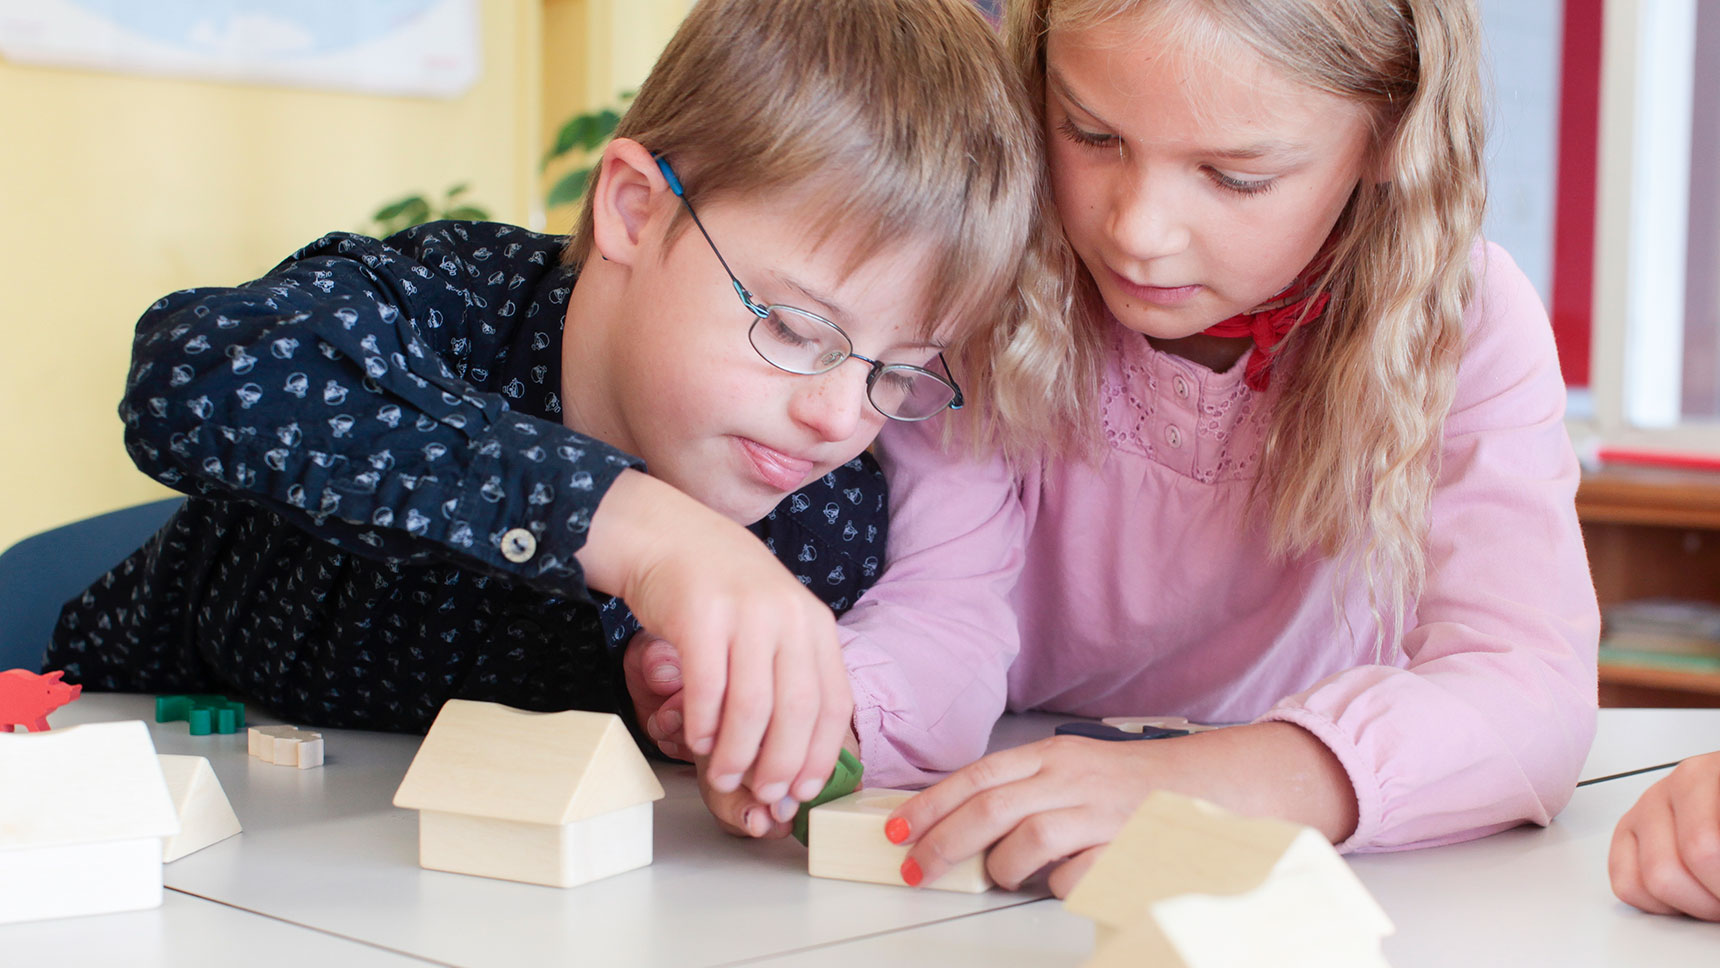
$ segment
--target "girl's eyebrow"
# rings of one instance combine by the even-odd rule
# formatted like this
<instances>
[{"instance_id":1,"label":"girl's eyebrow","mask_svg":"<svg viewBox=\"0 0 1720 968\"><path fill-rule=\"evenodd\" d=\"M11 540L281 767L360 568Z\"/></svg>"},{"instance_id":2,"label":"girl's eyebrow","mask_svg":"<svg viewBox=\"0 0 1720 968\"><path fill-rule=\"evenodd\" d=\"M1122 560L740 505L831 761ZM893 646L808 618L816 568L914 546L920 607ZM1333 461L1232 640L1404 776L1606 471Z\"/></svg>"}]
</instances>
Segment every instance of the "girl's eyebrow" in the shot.
<instances>
[{"instance_id":1,"label":"girl's eyebrow","mask_svg":"<svg viewBox=\"0 0 1720 968\"><path fill-rule=\"evenodd\" d=\"M1105 120L1102 116L1085 105L1074 93L1066 81L1056 69L1048 68L1047 75L1048 82L1063 99L1102 125L1113 130L1120 130L1116 126Z\"/></svg>"},{"instance_id":2,"label":"girl's eyebrow","mask_svg":"<svg viewBox=\"0 0 1720 968\"><path fill-rule=\"evenodd\" d=\"M1247 161L1267 158L1300 157L1309 150L1305 145L1277 139L1268 139L1227 148L1211 148L1202 153L1215 159L1234 161ZM1120 134L1122 129L1088 107L1075 95L1064 78L1054 69L1047 69L1048 82L1060 97L1104 127Z\"/></svg>"}]
</instances>

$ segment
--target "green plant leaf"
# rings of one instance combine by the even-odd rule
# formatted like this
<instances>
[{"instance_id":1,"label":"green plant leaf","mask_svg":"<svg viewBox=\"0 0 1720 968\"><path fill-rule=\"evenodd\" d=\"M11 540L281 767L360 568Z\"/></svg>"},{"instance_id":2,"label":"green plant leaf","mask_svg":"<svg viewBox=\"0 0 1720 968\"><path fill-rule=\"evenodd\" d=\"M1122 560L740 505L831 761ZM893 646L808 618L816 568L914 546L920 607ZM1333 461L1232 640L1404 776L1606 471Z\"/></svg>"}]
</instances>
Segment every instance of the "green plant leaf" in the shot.
<instances>
[{"instance_id":1,"label":"green plant leaf","mask_svg":"<svg viewBox=\"0 0 1720 968\"><path fill-rule=\"evenodd\" d=\"M582 131L581 147L587 151L594 150L607 141L613 135L621 117L615 110L606 108L589 116L590 122Z\"/></svg>"},{"instance_id":2,"label":"green plant leaf","mask_svg":"<svg viewBox=\"0 0 1720 968\"><path fill-rule=\"evenodd\" d=\"M589 166L569 173L561 178L551 189L546 199L546 207L552 208L581 200L593 169Z\"/></svg>"},{"instance_id":3,"label":"green plant leaf","mask_svg":"<svg viewBox=\"0 0 1720 968\"><path fill-rule=\"evenodd\" d=\"M372 217L376 221L386 223L401 217L405 212L415 204L422 206L426 205L421 195L410 195L387 204L377 210Z\"/></svg>"},{"instance_id":4,"label":"green plant leaf","mask_svg":"<svg viewBox=\"0 0 1720 968\"><path fill-rule=\"evenodd\" d=\"M486 221L490 219L490 213L484 208L468 205L463 205L450 208L440 214L442 218L460 220Z\"/></svg>"},{"instance_id":5,"label":"green plant leaf","mask_svg":"<svg viewBox=\"0 0 1720 968\"><path fill-rule=\"evenodd\" d=\"M446 203L452 203L456 197L467 192L470 186L468 182L461 182L449 188L445 193L444 198Z\"/></svg>"}]
</instances>

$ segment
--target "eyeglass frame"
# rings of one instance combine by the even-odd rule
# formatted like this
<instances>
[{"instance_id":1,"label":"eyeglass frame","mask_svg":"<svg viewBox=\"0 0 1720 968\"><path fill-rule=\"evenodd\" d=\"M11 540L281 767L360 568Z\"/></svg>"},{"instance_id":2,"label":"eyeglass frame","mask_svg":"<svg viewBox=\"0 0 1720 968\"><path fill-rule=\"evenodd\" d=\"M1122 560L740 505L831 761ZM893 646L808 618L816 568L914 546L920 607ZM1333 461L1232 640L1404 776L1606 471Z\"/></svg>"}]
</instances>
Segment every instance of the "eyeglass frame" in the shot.
<instances>
[{"instance_id":1,"label":"eyeglass frame","mask_svg":"<svg viewBox=\"0 0 1720 968\"><path fill-rule=\"evenodd\" d=\"M823 323L842 337L848 348L843 357L821 370L806 372L788 369L766 356L749 335L749 344L766 363L780 371L798 375L821 375L832 371L851 358L859 360L869 366L866 383L868 404L888 419L903 422L919 422L933 418L947 410L961 410L965 402L964 395L942 351L936 357L949 376L941 376L928 368L906 363L887 363L854 352L852 339L839 325L820 314L785 304L773 304ZM951 400L938 410L921 417L902 417L883 410L872 397L872 390L878 376L889 366L918 371L948 386L954 392ZM685 194L684 187L667 160L661 153L653 156L671 191L681 202L725 271L742 303L755 318L752 327L770 316L772 307L762 304L740 281L729 266Z\"/></svg>"}]
</instances>

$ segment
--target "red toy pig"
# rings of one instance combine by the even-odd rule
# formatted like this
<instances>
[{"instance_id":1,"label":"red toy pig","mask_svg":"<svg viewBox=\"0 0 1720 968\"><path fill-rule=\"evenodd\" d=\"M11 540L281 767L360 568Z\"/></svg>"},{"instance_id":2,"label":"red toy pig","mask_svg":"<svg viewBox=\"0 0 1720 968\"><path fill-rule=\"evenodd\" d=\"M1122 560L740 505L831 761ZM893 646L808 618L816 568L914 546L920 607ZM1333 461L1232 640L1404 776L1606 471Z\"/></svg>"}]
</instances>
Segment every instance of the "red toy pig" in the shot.
<instances>
[{"instance_id":1,"label":"red toy pig","mask_svg":"<svg viewBox=\"0 0 1720 968\"><path fill-rule=\"evenodd\" d=\"M78 698L81 692L81 685L62 683L63 671L55 671L42 675L22 669L14 669L0 672L0 731L13 732L16 725L21 725L31 732L46 731L49 727L46 720L49 713Z\"/></svg>"}]
</instances>

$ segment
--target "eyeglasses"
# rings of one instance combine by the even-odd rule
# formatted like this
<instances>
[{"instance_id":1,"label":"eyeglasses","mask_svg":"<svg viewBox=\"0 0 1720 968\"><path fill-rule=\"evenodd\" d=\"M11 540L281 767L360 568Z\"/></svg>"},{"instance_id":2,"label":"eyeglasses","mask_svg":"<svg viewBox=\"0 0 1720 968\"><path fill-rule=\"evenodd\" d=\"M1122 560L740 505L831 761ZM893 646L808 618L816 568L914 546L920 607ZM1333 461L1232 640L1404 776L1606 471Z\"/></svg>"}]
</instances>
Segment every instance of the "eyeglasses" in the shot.
<instances>
[{"instance_id":1,"label":"eyeglasses","mask_svg":"<svg viewBox=\"0 0 1720 968\"><path fill-rule=\"evenodd\" d=\"M781 304L762 305L735 276L686 197L683 186L665 158L656 155L656 161L674 194L680 199L728 275L742 303L755 318L748 332L748 340L760 357L777 369L800 375L819 375L830 371L852 357L868 365L867 394L871 405L889 419L909 422L927 420L946 409L960 409L964 402L960 388L952 381L924 367L903 363L886 363L854 353L852 341L837 324L816 313ZM939 362L948 373L948 364L941 352L936 355Z\"/></svg>"}]
</instances>

